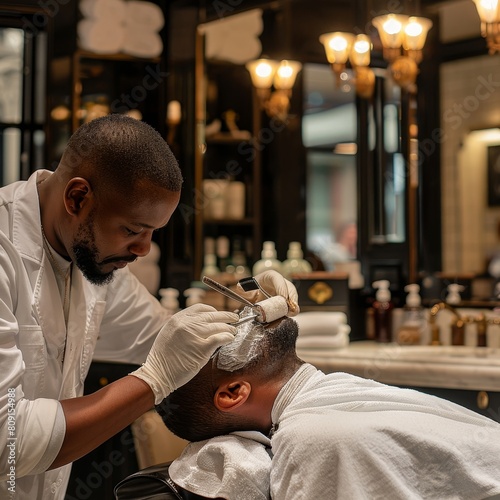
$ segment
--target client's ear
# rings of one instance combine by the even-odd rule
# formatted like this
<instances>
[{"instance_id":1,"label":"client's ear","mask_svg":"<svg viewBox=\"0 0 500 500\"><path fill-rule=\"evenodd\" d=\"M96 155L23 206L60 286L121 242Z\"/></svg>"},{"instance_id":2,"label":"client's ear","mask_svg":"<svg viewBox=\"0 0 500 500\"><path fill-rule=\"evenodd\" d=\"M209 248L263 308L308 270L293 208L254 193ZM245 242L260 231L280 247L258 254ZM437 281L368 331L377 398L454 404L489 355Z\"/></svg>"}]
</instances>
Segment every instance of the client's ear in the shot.
<instances>
[{"instance_id":1,"label":"client's ear","mask_svg":"<svg viewBox=\"0 0 500 500\"><path fill-rule=\"evenodd\" d=\"M218 388L214 397L214 404L218 410L225 412L231 411L240 406L246 402L251 392L251 386L249 382L240 380L221 384Z\"/></svg>"}]
</instances>

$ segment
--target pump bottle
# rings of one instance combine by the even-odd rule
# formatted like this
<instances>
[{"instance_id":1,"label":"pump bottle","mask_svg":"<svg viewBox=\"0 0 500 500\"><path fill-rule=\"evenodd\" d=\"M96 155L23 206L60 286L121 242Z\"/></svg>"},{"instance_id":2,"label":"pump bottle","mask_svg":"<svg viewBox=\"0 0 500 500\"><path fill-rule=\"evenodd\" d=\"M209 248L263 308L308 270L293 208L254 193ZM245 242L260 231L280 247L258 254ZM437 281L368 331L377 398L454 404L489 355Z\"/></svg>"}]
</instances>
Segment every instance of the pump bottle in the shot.
<instances>
[{"instance_id":1,"label":"pump bottle","mask_svg":"<svg viewBox=\"0 0 500 500\"><path fill-rule=\"evenodd\" d=\"M303 253L300 242L290 242L289 247L287 253L287 259L283 262L282 269L282 273L285 278L291 279L292 274L303 273L308 273L312 271L312 268L309 262L303 258Z\"/></svg>"},{"instance_id":2,"label":"pump bottle","mask_svg":"<svg viewBox=\"0 0 500 500\"><path fill-rule=\"evenodd\" d=\"M420 288L418 284L409 284L404 289L408 294L406 299L406 303L403 309L403 318L401 326L398 331L397 336L397 343L404 345L413 345L422 343L422 336L423 336L426 324L425 311L421 304L421 298L419 294Z\"/></svg>"},{"instance_id":3,"label":"pump bottle","mask_svg":"<svg viewBox=\"0 0 500 500\"><path fill-rule=\"evenodd\" d=\"M394 305L391 299L391 294L389 288L390 284L388 280L380 280L372 283L373 288L377 289L375 300L373 303L374 328L375 340L382 343L389 343L392 339L392 312L394 308Z\"/></svg>"},{"instance_id":4,"label":"pump bottle","mask_svg":"<svg viewBox=\"0 0 500 500\"><path fill-rule=\"evenodd\" d=\"M275 243L271 241L264 241L262 250L261 255L261 259L256 262L253 267L252 272L254 276L264 271L271 270L275 270L281 273L282 271L282 263L278 260L275 247Z\"/></svg>"},{"instance_id":5,"label":"pump bottle","mask_svg":"<svg viewBox=\"0 0 500 500\"><path fill-rule=\"evenodd\" d=\"M204 266L202 269L200 279L202 279L204 275L212 278L217 279L221 272L220 268L217 265L217 258L215 254L206 254L204 257Z\"/></svg>"},{"instance_id":6,"label":"pump bottle","mask_svg":"<svg viewBox=\"0 0 500 500\"><path fill-rule=\"evenodd\" d=\"M178 300L179 292L177 289L169 287L170 288L162 288L159 290L160 300L161 305L167 310L170 316L174 315L175 313L179 311L179 304Z\"/></svg>"},{"instance_id":7,"label":"pump bottle","mask_svg":"<svg viewBox=\"0 0 500 500\"><path fill-rule=\"evenodd\" d=\"M456 283L452 283L447 286L447 295L445 301L447 304L455 306L461 304L461 299L460 292L464 291L464 286Z\"/></svg>"}]
</instances>

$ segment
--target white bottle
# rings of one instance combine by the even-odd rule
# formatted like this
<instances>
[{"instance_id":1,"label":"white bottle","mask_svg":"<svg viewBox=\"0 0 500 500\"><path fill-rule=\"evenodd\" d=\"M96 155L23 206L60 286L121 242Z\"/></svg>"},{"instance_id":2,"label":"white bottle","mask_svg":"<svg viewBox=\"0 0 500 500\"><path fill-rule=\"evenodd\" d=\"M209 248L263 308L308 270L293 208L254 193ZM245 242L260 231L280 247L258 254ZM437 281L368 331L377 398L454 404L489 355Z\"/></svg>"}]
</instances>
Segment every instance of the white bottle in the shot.
<instances>
[{"instance_id":1,"label":"white bottle","mask_svg":"<svg viewBox=\"0 0 500 500\"><path fill-rule=\"evenodd\" d=\"M179 292L176 288L161 288L159 291L160 298L161 296L160 302L163 307L169 311L170 315L172 315L179 311L179 304L178 300Z\"/></svg>"},{"instance_id":2,"label":"white bottle","mask_svg":"<svg viewBox=\"0 0 500 500\"><path fill-rule=\"evenodd\" d=\"M457 305L461 303L461 299L460 292L464 290L464 286L456 283L452 283L447 286L447 289L448 293L445 299L445 302L450 305Z\"/></svg>"},{"instance_id":3,"label":"white bottle","mask_svg":"<svg viewBox=\"0 0 500 500\"><path fill-rule=\"evenodd\" d=\"M282 273L285 278L291 279L292 274L308 273L312 272L312 267L308 261L303 258L303 253L300 242L290 242L289 247L287 253L287 259L283 262L282 267Z\"/></svg>"},{"instance_id":4,"label":"white bottle","mask_svg":"<svg viewBox=\"0 0 500 500\"><path fill-rule=\"evenodd\" d=\"M420 286L417 284L409 284L404 289L408 294L406 300L406 305L404 306L402 323L397 334L397 340L399 344L408 345L412 345L426 343L426 339L423 338L426 332L426 323L425 311L421 304L421 298L419 294Z\"/></svg>"},{"instance_id":5,"label":"white bottle","mask_svg":"<svg viewBox=\"0 0 500 500\"><path fill-rule=\"evenodd\" d=\"M217 258L215 254L206 254L204 258L204 266L201 272L201 280L205 276L212 277L210 278L216 279L221 273L220 269L217 265Z\"/></svg>"},{"instance_id":6,"label":"white bottle","mask_svg":"<svg viewBox=\"0 0 500 500\"><path fill-rule=\"evenodd\" d=\"M263 244L263 248L261 254L261 259L256 262L253 267L252 272L254 276L264 271L271 270L275 270L281 273L282 271L282 263L278 260L275 247L275 243L271 241L264 241Z\"/></svg>"},{"instance_id":7,"label":"white bottle","mask_svg":"<svg viewBox=\"0 0 500 500\"><path fill-rule=\"evenodd\" d=\"M251 276L251 272L247 265L247 261L244 252L240 250L233 251L232 261L234 277L238 281L243 278Z\"/></svg>"},{"instance_id":8,"label":"white bottle","mask_svg":"<svg viewBox=\"0 0 500 500\"><path fill-rule=\"evenodd\" d=\"M188 307L197 303L202 303L206 293L204 289L196 287L192 287L190 288L189 288L184 291L184 295L186 298L186 307Z\"/></svg>"}]
</instances>

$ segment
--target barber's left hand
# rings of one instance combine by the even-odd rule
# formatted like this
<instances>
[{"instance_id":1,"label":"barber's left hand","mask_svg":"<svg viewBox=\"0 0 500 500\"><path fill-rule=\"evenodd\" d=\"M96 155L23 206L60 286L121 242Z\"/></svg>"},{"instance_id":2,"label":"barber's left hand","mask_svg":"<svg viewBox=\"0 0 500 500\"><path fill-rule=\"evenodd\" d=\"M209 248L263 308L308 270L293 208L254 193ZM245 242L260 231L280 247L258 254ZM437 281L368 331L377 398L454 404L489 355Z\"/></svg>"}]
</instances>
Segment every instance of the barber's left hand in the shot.
<instances>
[{"instance_id":1,"label":"barber's left hand","mask_svg":"<svg viewBox=\"0 0 500 500\"><path fill-rule=\"evenodd\" d=\"M170 392L183 385L193 378L206 363L217 348L232 341L236 333L236 327L230 325L239 319L238 314L222 311L217 311L214 307L203 304L195 304L173 315L160 331L156 338L144 364L130 374L143 380L149 385L155 396L155 404L159 404Z\"/></svg>"},{"instance_id":2,"label":"barber's left hand","mask_svg":"<svg viewBox=\"0 0 500 500\"><path fill-rule=\"evenodd\" d=\"M298 293L296 288L293 283L286 279L278 272L274 270L269 270L258 274L254 277L262 288L272 296L280 295L286 299L289 305L289 311L287 316L292 317L297 315L300 311L298 303ZM264 300L266 297L259 291L255 292L250 292L254 295L248 299L255 302L256 301ZM245 296L250 297L247 293Z\"/></svg>"}]
</instances>

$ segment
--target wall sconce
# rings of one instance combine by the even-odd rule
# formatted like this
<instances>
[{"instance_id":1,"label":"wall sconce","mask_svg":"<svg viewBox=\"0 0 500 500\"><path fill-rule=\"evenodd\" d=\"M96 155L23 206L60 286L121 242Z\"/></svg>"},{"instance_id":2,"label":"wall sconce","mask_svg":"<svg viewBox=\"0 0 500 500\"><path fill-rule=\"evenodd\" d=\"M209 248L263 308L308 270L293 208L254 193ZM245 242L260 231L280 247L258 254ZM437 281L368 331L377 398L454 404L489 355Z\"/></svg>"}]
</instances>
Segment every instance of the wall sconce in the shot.
<instances>
[{"instance_id":1,"label":"wall sconce","mask_svg":"<svg viewBox=\"0 0 500 500\"><path fill-rule=\"evenodd\" d=\"M428 19L419 17L391 14L375 17L372 21L372 23L378 31L383 47L383 56L389 63L393 78L398 85L409 90L413 89L418 72L418 65L422 59L422 50L424 46L428 32L432 26L432 22Z\"/></svg>"},{"instance_id":2,"label":"wall sconce","mask_svg":"<svg viewBox=\"0 0 500 500\"><path fill-rule=\"evenodd\" d=\"M321 35L319 40L323 44L327 58L331 65L336 77L337 86L340 86L341 76L345 69L347 63L349 60L354 71L356 92L361 97L366 98L370 98L373 93L375 81L374 71L369 68L372 43L367 35L361 34L356 36L350 33L340 32L333 32Z\"/></svg>"},{"instance_id":3,"label":"wall sconce","mask_svg":"<svg viewBox=\"0 0 500 500\"><path fill-rule=\"evenodd\" d=\"M473 0L479 15L481 22L481 35L486 39L490 54L493 54L500 50L500 4L498 0Z\"/></svg>"},{"instance_id":4,"label":"wall sconce","mask_svg":"<svg viewBox=\"0 0 500 500\"><path fill-rule=\"evenodd\" d=\"M267 59L258 59L247 63L246 68L250 73L253 86L255 87L260 107L265 110L269 117L283 121L287 118L290 105L290 100L292 93L292 88L294 84L298 73L301 70L302 64L296 61L286 60L279 62ZM273 85L275 90L271 91Z\"/></svg>"}]
</instances>

